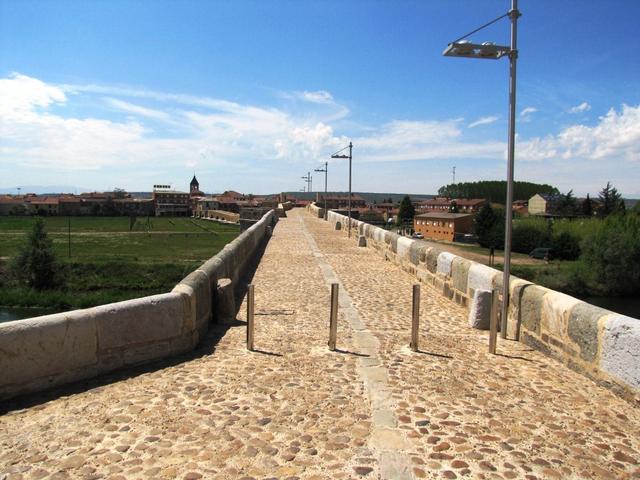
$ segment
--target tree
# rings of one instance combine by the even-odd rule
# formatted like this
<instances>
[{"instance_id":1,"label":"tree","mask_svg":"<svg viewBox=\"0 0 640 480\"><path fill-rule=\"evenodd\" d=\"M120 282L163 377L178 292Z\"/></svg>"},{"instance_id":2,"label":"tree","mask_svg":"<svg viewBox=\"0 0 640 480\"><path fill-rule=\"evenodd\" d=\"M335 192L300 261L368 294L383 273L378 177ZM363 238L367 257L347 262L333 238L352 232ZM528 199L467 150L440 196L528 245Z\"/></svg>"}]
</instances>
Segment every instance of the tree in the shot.
<instances>
[{"instance_id":1,"label":"tree","mask_svg":"<svg viewBox=\"0 0 640 480\"><path fill-rule=\"evenodd\" d=\"M449 212L452 213L458 213L459 211L457 204L458 203L454 200L450 202Z\"/></svg>"},{"instance_id":2,"label":"tree","mask_svg":"<svg viewBox=\"0 0 640 480\"><path fill-rule=\"evenodd\" d=\"M400 204L399 209L398 218L398 222L400 225L404 221L410 221L414 219L415 213L415 209L413 205L409 196L405 195Z\"/></svg>"},{"instance_id":3,"label":"tree","mask_svg":"<svg viewBox=\"0 0 640 480\"><path fill-rule=\"evenodd\" d=\"M112 193L113 193L113 197L116 198L121 199L126 197L126 191L123 189L119 188L115 188Z\"/></svg>"},{"instance_id":4,"label":"tree","mask_svg":"<svg viewBox=\"0 0 640 480\"><path fill-rule=\"evenodd\" d=\"M589 194L588 193L585 199L582 203L581 208L581 212L583 216L588 217L592 217L593 215L593 202L590 198Z\"/></svg>"},{"instance_id":5,"label":"tree","mask_svg":"<svg viewBox=\"0 0 640 480\"><path fill-rule=\"evenodd\" d=\"M56 274L57 266L52 246L52 241L48 237L45 230L43 220L39 217L34 224L33 228L26 236L25 243L18 252L17 256L12 259L11 268L16 278L28 286L37 290L41 290L53 287L56 282Z\"/></svg>"},{"instance_id":6,"label":"tree","mask_svg":"<svg viewBox=\"0 0 640 480\"><path fill-rule=\"evenodd\" d=\"M486 248L503 248L504 244L504 220L502 215L500 215L501 210L494 211L490 204L486 202L474 217L474 229L480 245Z\"/></svg>"},{"instance_id":7,"label":"tree","mask_svg":"<svg viewBox=\"0 0 640 480\"><path fill-rule=\"evenodd\" d=\"M577 199L573 195L572 189L565 194L561 194L559 200L557 207L557 212L562 215L568 216L572 216L576 214L578 209Z\"/></svg>"},{"instance_id":8,"label":"tree","mask_svg":"<svg viewBox=\"0 0 640 480\"><path fill-rule=\"evenodd\" d=\"M604 226L595 233L585 238L581 245L582 254L580 258L585 267L582 271L584 275L589 276L585 280L597 286L601 293L608 295L637 295L640 290L640 215L624 215L619 213L609 216L605 221Z\"/></svg>"},{"instance_id":9,"label":"tree","mask_svg":"<svg viewBox=\"0 0 640 480\"><path fill-rule=\"evenodd\" d=\"M599 194L600 205L599 216L604 217L625 210L624 203L621 196L618 192L616 188L611 186L609 181Z\"/></svg>"}]
</instances>

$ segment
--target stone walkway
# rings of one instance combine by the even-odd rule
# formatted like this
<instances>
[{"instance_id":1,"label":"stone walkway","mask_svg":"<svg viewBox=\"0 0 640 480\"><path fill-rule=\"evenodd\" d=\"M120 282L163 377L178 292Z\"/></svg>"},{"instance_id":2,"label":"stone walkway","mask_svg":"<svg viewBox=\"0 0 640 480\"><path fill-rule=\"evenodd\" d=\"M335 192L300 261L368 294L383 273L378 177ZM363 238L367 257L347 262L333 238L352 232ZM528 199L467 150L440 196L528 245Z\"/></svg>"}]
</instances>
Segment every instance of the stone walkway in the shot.
<instances>
[{"instance_id":1,"label":"stone walkway","mask_svg":"<svg viewBox=\"0 0 640 480\"><path fill-rule=\"evenodd\" d=\"M238 324L188 358L140 372L104 378L75 393L63 389L55 396L0 416L0 479L65 478L147 479L152 478L208 479L459 478L640 478L640 411L584 377L516 342L499 342L499 356L487 355L487 334L466 328L465 311L422 286L420 354L408 350L412 277L302 211L293 211L278 224L253 280L256 287L256 352L245 351L245 324ZM329 282L339 281L341 290L337 353L328 351ZM244 320L244 304L238 318Z\"/></svg>"}]
</instances>

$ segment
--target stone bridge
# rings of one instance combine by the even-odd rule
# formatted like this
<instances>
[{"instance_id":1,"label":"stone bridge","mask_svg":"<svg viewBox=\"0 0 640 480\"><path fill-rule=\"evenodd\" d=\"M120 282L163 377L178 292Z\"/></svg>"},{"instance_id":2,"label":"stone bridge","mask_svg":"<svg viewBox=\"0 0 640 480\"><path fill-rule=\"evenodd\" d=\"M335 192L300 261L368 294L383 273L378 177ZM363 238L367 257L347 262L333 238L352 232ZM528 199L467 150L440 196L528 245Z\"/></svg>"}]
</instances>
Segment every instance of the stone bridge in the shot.
<instances>
[{"instance_id":1,"label":"stone bridge","mask_svg":"<svg viewBox=\"0 0 640 480\"><path fill-rule=\"evenodd\" d=\"M132 366L86 380L5 401L0 422L0 479L80 478L131 479L143 478L222 479L479 478L483 479L610 478L640 478L640 408L632 390L606 389L596 371L592 379L522 342L499 340L497 355L487 354L488 332L468 328L468 310L442 294L443 285L436 282L422 285L420 352L408 349L411 313L411 290L417 276L391 261L383 261L378 250L360 247L329 223L296 209L278 222L251 282L255 285L255 352L245 350L245 304L240 309L234 324L213 326L205 336L202 328L197 349L143 366ZM336 352L328 351L329 284L340 283L338 339ZM0 355L6 355L11 347L0 343ZM200 306L193 304L196 325ZM98 353L102 338L97 332Z\"/></svg>"}]
</instances>

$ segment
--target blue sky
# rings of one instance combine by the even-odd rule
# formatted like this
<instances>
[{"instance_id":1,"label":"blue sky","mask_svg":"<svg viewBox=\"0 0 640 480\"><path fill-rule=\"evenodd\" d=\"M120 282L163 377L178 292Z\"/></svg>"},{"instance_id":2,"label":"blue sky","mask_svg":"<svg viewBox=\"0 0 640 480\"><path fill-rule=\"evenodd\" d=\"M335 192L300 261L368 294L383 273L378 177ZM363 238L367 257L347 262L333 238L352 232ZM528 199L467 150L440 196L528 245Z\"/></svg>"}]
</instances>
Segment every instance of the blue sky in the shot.
<instances>
[{"instance_id":1,"label":"blue sky","mask_svg":"<svg viewBox=\"0 0 640 480\"><path fill-rule=\"evenodd\" d=\"M90 189L150 190L154 183L168 183L185 190L194 171L205 191L235 190L260 194L303 188L302 177L351 140L354 144L353 189L361 191L432 193L451 180L451 167L457 166L456 181L506 178L508 62L445 58L441 54L447 43L509 10L508 0L334 1L26 1L0 0L0 188L27 185L67 185ZM640 196L640 35L640 1L584 1L520 0L516 179L550 183L580 195L597 193L609 180L627 197ZM508 45L510 23L505 19L469 38ZM337 160L329 164L329 189L347 189L346 162ZM322 178L314 175L314 189L320 188Z\"/></svg>"}]
</instances>

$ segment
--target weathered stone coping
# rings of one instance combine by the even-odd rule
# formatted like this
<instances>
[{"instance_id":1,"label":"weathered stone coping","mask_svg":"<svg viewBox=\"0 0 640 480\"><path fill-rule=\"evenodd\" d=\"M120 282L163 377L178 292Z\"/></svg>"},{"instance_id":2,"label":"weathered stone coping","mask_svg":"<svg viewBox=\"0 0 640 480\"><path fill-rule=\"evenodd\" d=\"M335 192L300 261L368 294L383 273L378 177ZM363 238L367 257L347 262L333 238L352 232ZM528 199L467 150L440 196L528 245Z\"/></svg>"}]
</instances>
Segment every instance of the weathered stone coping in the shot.
<instances>
[{"instance_id":1,"label":"weathered stone coping","mask_svg":"<svg viewBox=\"0 0 640 480\"><path fill-rule=\"evenodd\" d=\"M227 245L221 251L183 279L171 292L89 308L0 324L0 400L88 378L123 367L140 364L186 352L194 348L207 332L209 323L214 319L216 299L215 295L218 278L230 278L237 290L247 269L259 252L277 218L271 210L255 224Z\"/></svg>"},{"instance_id":2,"label":"weathered stone coping","mask_svg":"<svg viewBox=\"0 0 640 480\"><path fill-rule=\"evenodd\" d=\"M512 276L509 285L511 300L509 308L507 334L510 339L520 341L564 363L628 399L640 402L640 320L615 313L592 305L572 297ZM475 291L502 288L502 272L428 245L425 241L407 238L366 223L352 219L352 228L367 239L367 246L374 249L384 258L397 264L423 282L431 285L452 301L469 308ZM333 225L342 224L342 231L346 236L348 217L329 210L327 221ZM354 241L358 241L358 235L353 235Z\"/></svg>"}]
</instances>

